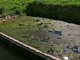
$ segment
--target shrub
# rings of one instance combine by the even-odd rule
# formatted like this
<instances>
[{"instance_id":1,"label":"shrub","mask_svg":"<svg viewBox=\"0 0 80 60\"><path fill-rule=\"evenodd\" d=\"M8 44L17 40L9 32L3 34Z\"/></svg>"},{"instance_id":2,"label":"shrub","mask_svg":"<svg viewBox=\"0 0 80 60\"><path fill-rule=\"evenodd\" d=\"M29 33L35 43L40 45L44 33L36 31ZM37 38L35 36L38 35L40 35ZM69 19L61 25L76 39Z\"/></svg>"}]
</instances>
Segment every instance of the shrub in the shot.
<instances>
[{"instance_id":1,"label":"shrub","mask_svg":"<svg viewBox=\"0 0 80 60\"><path fill-rule=\"evenodd\" d=\"M74 23L80 24L80 5L60 5L50 4L46 4L39 2L33 1L35 2L29 3L29 4L26 8L26 14L29 15L35 16L44 17L55 19L57 19L69 22Z\"/></svg>"}]
</instances>

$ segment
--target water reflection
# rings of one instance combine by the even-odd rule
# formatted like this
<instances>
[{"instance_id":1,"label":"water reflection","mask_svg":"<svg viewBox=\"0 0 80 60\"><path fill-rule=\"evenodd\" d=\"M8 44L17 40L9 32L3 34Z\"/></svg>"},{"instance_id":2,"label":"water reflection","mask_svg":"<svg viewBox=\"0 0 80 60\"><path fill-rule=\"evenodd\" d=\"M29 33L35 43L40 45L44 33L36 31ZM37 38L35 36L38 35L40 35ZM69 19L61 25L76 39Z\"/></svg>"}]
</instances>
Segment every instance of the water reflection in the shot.
<instances>
[{"instance_id":1,"label":"water reflection","mask_svg":"<svg viewBox=\"0 0 80 60\"><path fill-rule=\"evenodd\" d=\"M54 33L60 35L61 37L62 33L61 35L62 31L54 31Z\"/></svg>"},{"instance_id":2,"label":"water reflection","mask_svg":"<svg viewBox=\"0 0 80 60\"><path fill-rule=\"evenodd\" d=\"M22 36L22 38L29 38L31 36Z\"/></svg>"},{"instance_id":3,"label":"water reflection","mask_svg":"<svg viewBox=\"0 0 80 60\"><path fill-rule=\"evenodd\" d=\"M74 46L72 49L72 51L76 53L80 53L78 49L78 46Z\"/></svg>"}]
</instances>

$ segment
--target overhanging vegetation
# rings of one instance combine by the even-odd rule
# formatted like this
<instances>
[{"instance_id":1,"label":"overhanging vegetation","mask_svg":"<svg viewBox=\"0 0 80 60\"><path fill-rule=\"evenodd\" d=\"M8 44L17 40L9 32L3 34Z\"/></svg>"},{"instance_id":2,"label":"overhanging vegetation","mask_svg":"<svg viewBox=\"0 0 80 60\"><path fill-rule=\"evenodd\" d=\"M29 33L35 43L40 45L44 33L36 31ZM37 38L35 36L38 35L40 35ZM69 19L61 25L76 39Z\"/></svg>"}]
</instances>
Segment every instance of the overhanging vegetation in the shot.
<instances>
[{"instance_id":1,"label":"overhanging vegetation","mask_svg":"<svg viewBox=\"0 0 80 60\"><path fill-rule=\"evenodd\" d=\"M26 11L27 15L37 16L42 17L50 18L55 19L66 21L72 23L80 24L80 5L65 5L55 4L57 5L53 4L46 4L39 2L33 1L35 2L33 2L28 5L29 6L25 8L28 9Z\"/></svg>"}]
</instances>

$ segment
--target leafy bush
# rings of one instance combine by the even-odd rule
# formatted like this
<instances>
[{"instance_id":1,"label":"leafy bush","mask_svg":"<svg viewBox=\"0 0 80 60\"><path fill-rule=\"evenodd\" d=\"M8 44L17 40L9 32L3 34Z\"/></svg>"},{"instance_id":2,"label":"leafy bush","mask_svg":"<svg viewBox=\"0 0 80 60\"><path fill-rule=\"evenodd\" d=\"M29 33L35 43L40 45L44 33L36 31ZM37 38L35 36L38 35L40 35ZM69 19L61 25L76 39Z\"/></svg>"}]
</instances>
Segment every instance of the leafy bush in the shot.
<instances>
[{"instance_id":1,"label":"leafy bush","mask_svg":"<svg viewBox=\"0 0 80 60\"><path fill-rule=\"evenodd\" d=\"M80 24L80 5L60 5L50 4L46 4L39 2L35 1L31 3L27 6L29 7L26 7L26 14L29 15L35 16L44 17L56 19L58 19L69 22L74 23Z\"/></svg>"}]
</instances>

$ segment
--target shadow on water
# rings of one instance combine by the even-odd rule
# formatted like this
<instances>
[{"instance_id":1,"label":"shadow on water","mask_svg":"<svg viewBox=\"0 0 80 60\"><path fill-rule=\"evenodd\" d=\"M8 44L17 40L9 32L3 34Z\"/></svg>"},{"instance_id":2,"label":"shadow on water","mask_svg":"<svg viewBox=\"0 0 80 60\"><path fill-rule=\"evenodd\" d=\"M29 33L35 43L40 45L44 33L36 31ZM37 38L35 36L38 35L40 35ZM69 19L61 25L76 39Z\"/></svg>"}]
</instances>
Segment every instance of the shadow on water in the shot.
<instances>
[{"instance_id":1,"label":"shadow on water","mask_svg":"<svg viewBox=\"0 0 80 60\"><path fill-rule=\"evenodd\" d=\"M52 54L54 51L51 47L47 52L48 54Z\"/></svg>"},{"instance_id":2,"label":"shadow on water","mask_svg":"<svg viewBox=\"0 0 80 60\"><path fill-rule=\"evenodd\" d=\"M30 38L30 36L22 36L22 38Z\"/></svg>"},{"instance_id":3,"label":"shadow on water","mask_svg":"<svg viewBox=\"0 0 80 60\"><path fill-rule=\"evenodd\" d=\"M55 31L48 30L48 32L52 33L52 32L56 34L61 36L62 35L62 31L53 30Z\"/></svg>"},{"instance_id":4,"label":"shadow on water","mask_svg":"<svg viewBox=\"0 0 80 60\"><path fill-rule=\"evenodd\" d=\"M61 37L62 33L61 35L62 31L54 31L54 33L60 35Z\"/></svg>"},{"instance_id":5,"label":"shadow on water","mask_svg":"<svg viewBox=\"0 0 80 60\"><path fill-rule=\"evenodd\" d=\"M48 30L48 32L52 32L54 31Z\"/></svg>"},{"instance_id":6,"label":"shadow on water","mask_svg":"<svg viewBox=\"0 0 80 60\"><path fill-rule=\"evenodd\" d=\"M66 52L68 52L66 51L70 48L70 44L72 43L68 43L68 44L64 50L63 50L62 54L64 54Z\"/></svg>"},{"instance_id":7,"label":"shadow on water","mask_svg":"<svg viewBox=\"0 0 80 60\"><path fill-rule=\"evenodd\" d=\"M72 51L76 53L80 53L78 50L78 46L74 46L72 49Z\"/></svg>"},{"instance_id":8,"label":"shadow on water","mask_svg":"<svg viewBox=\"0 0 80 60\"><path fill-rule=\"evenodd\" d=\"M40 41L44 42L49 42L47 41L51 38L47 37L49 38L44 38L44 39Z\"/></svg>"}]
</instances>

